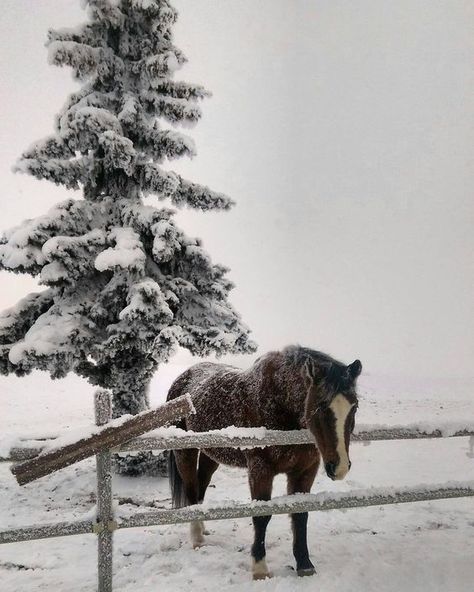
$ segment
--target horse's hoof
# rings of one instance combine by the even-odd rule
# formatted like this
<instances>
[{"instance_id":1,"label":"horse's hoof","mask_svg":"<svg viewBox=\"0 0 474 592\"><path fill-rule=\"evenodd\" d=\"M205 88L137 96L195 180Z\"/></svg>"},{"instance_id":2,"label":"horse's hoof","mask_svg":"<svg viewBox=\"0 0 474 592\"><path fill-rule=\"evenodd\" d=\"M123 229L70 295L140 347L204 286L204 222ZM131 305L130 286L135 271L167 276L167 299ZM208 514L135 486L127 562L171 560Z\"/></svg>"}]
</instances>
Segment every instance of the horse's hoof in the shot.
<instances>
[{"instance_id":1,"label":"horse's hoof","mask_svg":"<svg viewBox=\"0 0 474 592\"><path fill-rule=\"evenodd\" d=\"M301 569L297 570L297 575L301 577L307 576L311 576L315 574L316 572L315 568L313 567L309 568Z\"/></svg>"},{"instance_id":2,"label":"horse's hoof","mask_svg":"<svg viewBox=\"0 0 474 592\"><path fill-rule=\"evenodd\" d=\"M201 540L197 540L192 542L192 546L194 550L198 549L204 546L205 544L205 540L203 539Z\"/></svg>"},{"instance_id":3,"label":"horse's hoof","mask_svg":"<svg viewBox=\"0 0 474 592\"><path fill-rule=\"evenodd\" d=\"M265 558L258 561L253 560L252 573L253 580L263 580L272 576L269 571L266 563Z\"/></svg>"},{"instance_id":4,"label":"horse's hoof","mask_svg":"<svg viewBox=\"0 0 474 592\"><path fill-rule=\"evenodd\" d=\"M271 578L272 576L270 572L265 572L267 573L253 573L253 577L252 575L254 581L263 580L268 579L266 578Z\"/></svg>"}]
</instances>

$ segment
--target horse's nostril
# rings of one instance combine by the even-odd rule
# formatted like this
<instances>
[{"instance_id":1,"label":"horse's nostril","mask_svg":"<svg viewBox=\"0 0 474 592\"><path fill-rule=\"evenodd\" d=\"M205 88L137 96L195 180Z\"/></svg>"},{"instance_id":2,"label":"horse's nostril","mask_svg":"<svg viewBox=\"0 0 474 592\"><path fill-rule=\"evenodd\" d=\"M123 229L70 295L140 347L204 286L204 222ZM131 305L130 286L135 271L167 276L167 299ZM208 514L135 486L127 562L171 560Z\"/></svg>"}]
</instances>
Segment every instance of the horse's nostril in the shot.
<instances>
[{"instance_id":1,"label":"horse's nostril","mask_svg":"<svg viewBox=\"0 0 474 592\"><path fill-rule=\"evenodd\" d=\"M350 470L352 465L351 461L349 461L349 465L347 466L349 466L349 470Z\"/></svg>"},{"instance_id":2,"label":"horse's nostril","mask_svg":"<svg viewBox=\"0 0 474 592\"><path fill-rule=\"evenodd\" d=\"M329 463L326 463L325 467L327 475L331 478L334 478L335 476L336 468L336 464L332 462L327 462Z\"/></svg>"}]
</instances>

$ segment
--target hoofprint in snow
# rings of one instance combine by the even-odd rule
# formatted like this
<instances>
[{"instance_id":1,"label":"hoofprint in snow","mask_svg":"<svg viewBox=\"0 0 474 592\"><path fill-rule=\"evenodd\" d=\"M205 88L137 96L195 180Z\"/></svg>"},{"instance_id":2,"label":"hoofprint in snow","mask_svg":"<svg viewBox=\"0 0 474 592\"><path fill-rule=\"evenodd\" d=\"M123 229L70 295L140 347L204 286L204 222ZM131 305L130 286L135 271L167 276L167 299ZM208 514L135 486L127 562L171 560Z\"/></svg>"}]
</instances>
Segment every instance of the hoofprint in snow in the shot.
<instances>
[{"instance_id":1,"label":"hoofprint in snow","mask_svg":"<svg viewBox=\"0 0 474 592\"><path fill-rule=\"evenodd\" d=\"M114 589L123 592L132 590L155 591L158 587L173 592L194 588L206 591L255 590L260 587L277 592L293 590L331 590L423 591L463 592L471 589L474 571L470 541L474 535L474 512L472 498L310 514L308 543L319 573L314 578L298 579L292 570L291 532L286 516L273 516L268 529L267 561L274 577L262 583L249 581L249 548L252 538L251 519L234 519L209 523L208 544L196 552L190 547L187 524L131 529L115 533ZM388 492L393 487L416 487L424 483L436 484L474 480L474 443L468 439L354 443L351 449L353 467L345 481L333 483L321 473L312 490L323 498L353 490L364 490L375 487ZM91 424L93 415L92 388L76 377L53 382L41 373L22 379L0 379L0 406L5 412L0 419L0 452L4 452L19 437L55 436ZM365 424L454 426L474 417L474 383L421 383L361 377L359 422ZM89 535L3 545L0 549L0 577L3 592L24 589L34 592L41 589L93 591L96 583L96 536ZM95 462L89 459L22 488L16 485L7 463L0 463L0 528L92 517L95 510ZM115 477L114 488L117 517L123 518L154 509L169 509L169 486L164 479ZM221 466L207 495L209 505L249 501L246 472ZM155 381L151 395L153 405L161 403L169 383L183 368L169 366ZM274 496L285 495L285 483L282 476L275 480ZM41 393L42 406L29 416L30 405Z\"/></svg>"}]
</instances>

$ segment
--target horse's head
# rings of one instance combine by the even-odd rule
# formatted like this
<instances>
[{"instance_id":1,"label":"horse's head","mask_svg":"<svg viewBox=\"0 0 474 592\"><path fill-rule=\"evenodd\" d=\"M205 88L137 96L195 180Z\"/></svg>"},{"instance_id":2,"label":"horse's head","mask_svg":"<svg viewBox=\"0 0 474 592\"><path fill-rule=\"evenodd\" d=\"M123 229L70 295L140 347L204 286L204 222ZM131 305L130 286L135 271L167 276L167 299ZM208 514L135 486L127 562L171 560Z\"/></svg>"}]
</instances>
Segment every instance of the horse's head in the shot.
<instances>
[{"instance_id":1,"label":"horse's head","mask_svg":"<svg viewBox=\"0 0 474 592\"><path fill-rule=\"evenodd\" d=\"M307 426L314 436L324 462L327 475L334 480L340 480L344 478L350 469L349 450L350 436L354 428L356 411L358 406L358 401L355 386L356 380L362 369L361 361L355 360L349 367L337 362L319 361L308 357L304 366L304 375L307 392L305 411L305 418Z\"/></svg>"}]
</instances>

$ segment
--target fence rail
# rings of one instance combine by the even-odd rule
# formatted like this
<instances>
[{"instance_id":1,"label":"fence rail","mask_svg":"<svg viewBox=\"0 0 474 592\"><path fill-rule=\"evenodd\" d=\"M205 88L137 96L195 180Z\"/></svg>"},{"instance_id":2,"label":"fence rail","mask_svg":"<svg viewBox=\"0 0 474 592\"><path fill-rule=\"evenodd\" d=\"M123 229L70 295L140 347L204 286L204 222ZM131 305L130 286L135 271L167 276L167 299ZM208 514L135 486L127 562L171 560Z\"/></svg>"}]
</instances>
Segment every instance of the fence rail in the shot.
<instances>
[{"instance_id":1,"label":"fence rail","mask_svg":"<svg viewBox=\"0 0 474 592\"><path fill-rule=\"evenodd\" d=\"M144 436L132 439L113 450L123 452L154 450L169 450L195 448L221 448L230 447L245 448L264 447L276 445L293 445L314 444L314 438L308 430L294 430L290 431L272 430L265 430L264 435L260 436L232 436L224 432L189 433L185 432L160 436ZM416 427L395 427L389 428L378 426L373 426L365 431L361 431L351 436L351 442L386 441L408 439L427 439L469 436L474 437L474 429L465 428L457 430L451 430L447 433L437 428L422 430ZM27 441L24 446L16 446L12 447L7 457L0 457L0 461L19 462L37 457L44 450L44 446L55 440L42 438ZM239 433L247 431L243 427ZM255 432L251 427L249 433Z\"/></svg>"},{"instance_id":2,"label":"fence rail","mask_svg":"<svg viewBox=\"0 0 474 592\"><path fill-rule=\"evenodd\" d=\"M353 491L341 494L298 494L276 498L268 502L256 502L214 506L202 505L170 510L161 510L141 512L127 518L115 520L112 509L112 478L110 458L110 449L105 448L97 451L97 519L28 526L0 531L0 544L66 536L94 533L98 535L98 592L112 592L112 555L113 531L119 529L182 523L197 520L217 520L261 515L321 511L474 496L474 482L451 483L414 488L382 489L370 489L366 491ZM315 443L311 435L307 430L284 432L280 431L251 429L226 432L193 433L188 434L175 431L171 434L139 437L122 444L113 450L127 451L225 447L258 447L279 445L301 445ZM353 436L354 441L388 440L466 436L474 437L474 431L468 426L444 435L441 429L420 429L414 426L390 428L374 426ZM96 422L99 427L105 425L110 417L110 402L106 391L97 391L96 396ZM27 460L37 456L44 449L44 442L38 445L12 448L7 460ZM41 465L41 456L38 461Z\"/></svg>"},{"instance_id":3,"label":"fence rail","mask_svg":"<svg viewBox=\"0 0 474 592\"><path fill-rule=\"evenodd\" d=\"M108 531L131 528L158 526L190 522L196 520L216 520L233 519L257 516L295 513L313 511L327 511L332 510L437 500L474 496L474 481L456 483L446 486L435 485L416 490L405 488L393 489L388 494L386 488L363 491L354 491L329 497L325 494L296 494L274 498L269 502L238 503L230 505L197 505L178 509L141 512L127 518L119 518ZM69 523L54 523L8 530L0 533L0 544L91 533L97 533L96 522L90 520L86 521L73 521Z\"/></svg>"}]
</instances>

